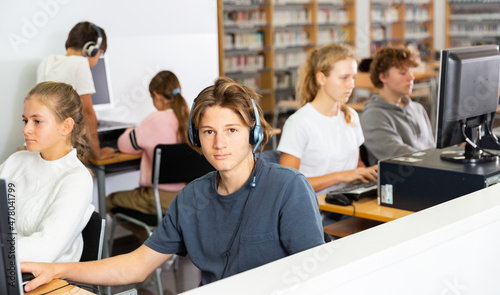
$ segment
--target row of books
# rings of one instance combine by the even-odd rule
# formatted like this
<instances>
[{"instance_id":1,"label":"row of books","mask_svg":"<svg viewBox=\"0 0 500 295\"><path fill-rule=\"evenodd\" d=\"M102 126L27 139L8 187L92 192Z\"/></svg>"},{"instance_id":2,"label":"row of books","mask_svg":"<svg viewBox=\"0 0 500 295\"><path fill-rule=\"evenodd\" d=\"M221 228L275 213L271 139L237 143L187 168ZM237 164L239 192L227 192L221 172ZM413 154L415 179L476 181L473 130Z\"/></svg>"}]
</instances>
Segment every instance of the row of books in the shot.
<instances>
[{"instance_id":1,"label":"row of books","mask_svg":"<svg viewBox=\"0 0 500 295\"><path fill-rule=\"evenodd\" d=\"M299 67L304 61L307 53L303 51L298 51L300 52L279 53L275 53L274 62L274 66L276 70L285 70L290 68Z\"/></svg>"},{"instance_id":2,"label":"row of books","mask_svg":"<svg viewBox=\"0 0 500 295\"><path fill-rule=\"evenodd\" d=\"M228 56L224 57L224 69L226 73L237 72L256 72L264 68L264 57L261 55L239 55L235 56Z\"/></svg>"},{"instance_id":3,"label":"row of books","mask_svg":"<svg viewBox=\"0 0 500 295\"><path fill-rule=\"evenodd\" d=\"M278 90L281 89L287 89L293 87L294 83L292 82L292 78L290 73L282 73L284 74L276 75L274 77L274 84Z\"/></svg>"},{"instance_id":4,"label":"row of books","mask_svg":"<svg viewBox=\"0 0 500 295\"><path fill-rule=\"evenodd\" d=\"M422 22L431 20L430 19L429 10L420 8L414 8L408 9L407 7L405 15L405 21L409 22L410 21Z\"/></svg>"},{"instance_id":5,"label":"row of books","mask_svg":"<svg viewBox=\"0 0 500 295\"><path fill-rule=\"evenodd\" d=\"M454 4L459 3L457 4L464 3L480 4L487 3L491 3L495 4L496 3L500 3L500 0L448 0L449 5L450 4Z\"/></svg>"},{"instance_id":6,"label":"row of books","mask_svg":"<svg viewBox=\"0 0 500 295\"><path fill-rule=\"evenodd\" d=\"M324 29L318 30L317 37L318 42L318 46L321 46L332 43L341 43L345 41L347 36L347 32L343 29L335 29L331 28L333 29Z\"/></svg>"},{"instance_id":7,"label":"row of books","mask_svg":"<svg viewBox=\"0 0 500 295\"><path fill-rule=\"evenodd\" d=\"M317 23L320 24L346 24L348 21L348 16L347 11L343 10L323 9L319 9L317 13Z\"/></svg>"},{"instance_id":8,"label":"row of books","mask_svg":"<svg viewBox=\"0 0 500 295\"><path fill-rule=\"evenodd\" d=\"M273 1L275 5L298 4L309 4L312 2L309 0L275 0ZM338 5L342 5L344 1L342 0L317 0L317 3L320 4L327 4Z\"/></svg>"},{"instance_id":9,"label":"row of books","mask_svg":"<svg viewBox=\"0 0 500 295\"><path fill-rule=\"evenodd\" d=\"M404 34L404 38L407 39L425 39L430 37L430 33L428 31L427 27L417 25L413 26L407 26ZM380 42L388 39L392 39L395 37L388 36L388 31L383 28L379 27L374 27L372 30L372 40L375 42Z\"/></svg>"},{"instance_id":10,"label":"row of books","mask_svg":"<svg viewBox=\"0 0 500 295\"><path fill-rule=\"evenodd\" d=\"M252 27L257 26L266 25L266 12L262 10L249 10L247 11L224 11L223 20L224 26Z\"/></svg>"},{"instance_id":11,"label":"row of books","mask_svg":"<svg viewBox=\"0 0 500 295\"><path fill-rule=\"evenodd\" d=\"M373 8L371 12L372 22L395 22L399 20L399 13L397 9L393 8L381 9L383 8Z\"/></svg>"},{"instance_id":12,"label":"row of books","mask_svg":"<svg viewBox=\"0 0 500 295\"><path fill-rule=\"evenodd\" d=\"M230 77L234 80L240 84L247 86L255 90L255 91L259 91L260 87L260 78L257 74L257 76L251 77L239 77L241 78L235 77Z\"/></svg>"},{"instance_id":13,"label":"row of books","mask_svg":"<svg viewBox=\"0 0 500 295\"><path fill-rule=\"evenodd\" d=\"M450 27L450 36L458 36L462 35L478 37L500 37L500 25L497 23L477 23L473 24L465 23L459 24L452 24Z\"/></svg>"},{"instance_id":14,"label":"row of books","mask_svg":"<svg viewBox=\"0 0 500 295\"><path fill-rule=\"evenodd\" d=\"M462 39L458 40L453 40L450 44L451 47L467 47L472 46L483 45L492 44L492 42L488 42L487 40L469 40ZM498 44L498 41L496 41L495 44Z\"/></svg>"},{"instance_id":15,"label":"row of books","mask_svg":"<svg viewBox=\"0 0 500 295\"><path fill-rule=\"evenodd\" d=\"M275 32L274 41L275 48L283 48L301 46L306 46L310 44L309 39L309 33L302 31L278 31L280 32Z\"/></svg>"},{"instance_id":16,"label":"row of books","mask_svg":"<svg viewBox=\"0 0 500 295\"><path fill-rule=\"evenodd\" d=\"M469 13L461 14L454 14L450 16L450 20L455 21L479 21L496 20L500 20L500 12L491 13L487 12L483 13L483 12L473 14Z\"/></svg>"},{"instance_id":17,"label":"row of books","mask_svg":"<svg viewBox=\"0 0 500 295\"><path fill-rule=\"evenodd\" d=\"M430 34L426 31L423 31L419 32L405 33L405 38L408 39L425 39L430 37Z\"/></svg>"},{"instance_id":18,"label":"row of books","mask_svg":"<svg viewBox=\"0 0 500 295\"><path fill-rule=\"evenodd\" d=\"M274 11L273 20L273 25L276 26L300 25L309 24L311 23L311 16L308 10L290 10L286 11Z\"/></svg>"},{"instance_id":19,"label":"row of books","mask_svg":"<svg viewBox=\"0 0 500 295\"><path fill-rule=\"evenodd\" d=\"M264 41L263 40L263 34L259 32L254 33L244 33L224 34L224 48L227 50L247 49L250 50L259 50L263 48Z\"/></svg>"},{"instance_id":20,"label":"row of books","mask_svg":"<svg viewBox=\"0 0 500 295\"><path fill-rule=\"evenodd\" d=\"M224 0L223 4L226 5L249 5L262 4L266 2L265 0Z\"/></svg>"},{"instance_id":21,"label":"row of books","mask_svg":"<svg viewBox=\"0 0 500 295\"><path fill-rule=\"evenodd\" d=\"M428 0L405 0L405 3L408 4L412 4L421 5L430 4L430 1Z\"/></svg>"},{"instance_id":22,"label":"row of books","mask_svg":"<svg viewBox=\"0 0 500 295\"><path fill-rule=\"evenodd\" d=\"M403 2L403 0L373 0L372 5L379 5L384 6L395 5L402 4Z\"/></svg>"},{"instance_id":23,"label":"row of books","mask_svg":"<svg viewBox=\"0 0 500 295\"><path fill-rule=\"evenodd\" d=\"M225 0L223 5L249 5L262 4L266 2L265 0ZM273 0L274 5L299 4L311 4L310 0ZM317 0L318 5L319 4L323 4L342 5L344 1L342 0ZM429 1L427 0L406 0L409 1Z\"/></svg>"}]
</instances>

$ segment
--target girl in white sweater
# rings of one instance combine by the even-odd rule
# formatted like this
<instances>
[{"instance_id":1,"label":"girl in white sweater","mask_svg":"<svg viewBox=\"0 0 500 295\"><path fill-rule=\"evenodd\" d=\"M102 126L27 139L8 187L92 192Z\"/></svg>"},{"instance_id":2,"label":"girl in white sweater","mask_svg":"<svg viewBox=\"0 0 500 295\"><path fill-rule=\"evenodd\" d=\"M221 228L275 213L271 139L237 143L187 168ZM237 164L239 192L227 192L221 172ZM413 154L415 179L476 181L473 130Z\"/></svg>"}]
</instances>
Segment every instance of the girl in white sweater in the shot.
<instances>
[{"instance_id":1,"label":"girl in white sweater","mask_svg":"<svg viewBox=\"0 0 500 295\"><path fill-rule=\"evenodd\" d=\"M16 246L17 256L20 261L59 262L79 261L83 247L82 231L94 210L94 206L91 204L93 187L91 174L82 162L87 158L88 150L85 138L85 128L80 97L70 85L56 82L43 82L36 85L29 93L25 100L22 118L25 126L23 131L27 150L16 152L0 165L0 178L5 179L15 190L11 193L15 199L15 216L17 236Z\"/></svg>"}]
</instances>

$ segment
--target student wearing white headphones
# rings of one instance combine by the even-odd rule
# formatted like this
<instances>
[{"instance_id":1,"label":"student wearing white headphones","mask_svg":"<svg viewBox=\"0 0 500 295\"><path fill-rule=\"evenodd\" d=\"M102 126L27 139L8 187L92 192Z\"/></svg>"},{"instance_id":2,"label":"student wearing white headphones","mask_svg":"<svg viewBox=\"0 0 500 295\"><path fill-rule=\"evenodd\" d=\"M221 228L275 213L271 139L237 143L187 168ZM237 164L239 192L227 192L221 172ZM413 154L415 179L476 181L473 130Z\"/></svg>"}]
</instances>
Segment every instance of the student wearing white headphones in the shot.
<instances>
[{"instance_id":1,"label":"student wearing white headphones","mask_svg":"<svg viewBox=\"0 0 500 295\"><path fill-rule=\"evenodd\" d=\"M317 199L307 179L298 171L257 159L254 156L260 145L267 142L271 129L268 123L262 119L262 111L251 97L259 97L253 90L242 86L228 78L218 78L213 85L203 90L196 99L192 108L190 124L190 144L206 158L217 170L193 181L181 190L169 207L161 225L143 245L131 253L99 261L79 264L43 264L25 263L21 264L22 271L32 273L37 277L26 285L26 291L57 278L99 285L121 285L142 281L154 270L174 254L189 255L194 264L201 269L202 277L201 284L207 284L322 244L324 240Z\"/></svg>"},{"instance_id":2,"label":"student wearing white headphones","mask_svg":"<svg viewBox=\"0 0 500 295\"><path fill-rule=\"evenodd\" d=\"M65 46L67 51L65 55L51 55L45 58L38 67L37 74L37 83L47 81L63 82L72 85L80 96L83 106L83 111L87 128L87 138L91 152L91 156L95 159L105 159L114 156L114 149L110 147L101 148L99 144L99 140L97 132L97 118L92 104L91 95L95 93L95 89L90 69L97 64L100 55L106 51L107 47L107 38L104 30L93 23L87 22L80 22L73 27L69 33Z\"/></svg>"}]
</instances>

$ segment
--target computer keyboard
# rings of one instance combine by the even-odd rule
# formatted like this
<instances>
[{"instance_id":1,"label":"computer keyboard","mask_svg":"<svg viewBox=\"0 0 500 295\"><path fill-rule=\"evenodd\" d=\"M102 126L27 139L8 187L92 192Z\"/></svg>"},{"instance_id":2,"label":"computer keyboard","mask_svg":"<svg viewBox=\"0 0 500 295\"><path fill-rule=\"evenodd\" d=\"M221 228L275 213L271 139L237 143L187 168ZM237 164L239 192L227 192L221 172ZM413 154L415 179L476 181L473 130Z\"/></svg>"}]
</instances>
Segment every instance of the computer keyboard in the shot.
<instances>
[{"instance_id":1,"label":"computer keyboard","mask_svg":"<svg viewBox=\"0 0 500 295\"><path fill-rule=\"evenodd\" d=\"M106 147L111 147L115 149L115 151L119 151L118 150L117 142L119 137L125 130L126 129L115 129L117 130L112 130L102 131L98 132L99 142L100 140L100 146L101 148Z\"/></svg>"},{"instance_id":2,"label":"computer keyboard","mask_svg":"<svg viewBox=\"0 0 500 295\"><path fill-rule=\"evenodd\" d=\"M335 190L330 191L328 194L339 194L337 193L343 194L356 201L362 198L376 196L377 194L377 182L375 181L366 183L360 182L356 182L350 183L343 187Z\"/></svg>"}]
</instances>

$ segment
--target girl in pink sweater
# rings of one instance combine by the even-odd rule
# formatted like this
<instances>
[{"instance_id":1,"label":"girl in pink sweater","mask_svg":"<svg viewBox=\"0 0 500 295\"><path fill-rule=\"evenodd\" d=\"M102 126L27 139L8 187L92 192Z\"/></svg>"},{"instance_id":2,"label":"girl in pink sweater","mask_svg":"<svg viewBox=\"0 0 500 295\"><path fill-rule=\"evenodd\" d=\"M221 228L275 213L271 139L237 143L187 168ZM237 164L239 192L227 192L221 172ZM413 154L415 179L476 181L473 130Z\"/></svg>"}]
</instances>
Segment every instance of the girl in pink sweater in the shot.
<instances>
[{"instance_id":1,"label":"girl in pink sweater","mask_svg":"<svg viewBox=\"0 0 500 295\"><path fill-rule=\"evenodd\" d=\"M118 138L118 147L120 152L133 154L142 153L140 168L140 176L139 187L131 191L121 191L110 194L107 198L107 207L108 213L112 214L113 208L120 207L136 210L146 214L156 214L152 182L152 165L154 148L159 144L174 144L186 142L186 137L189 118L189 109L185 100L181 94L180 84L175 74L169 71L160 71L152 80L149 85L149 90L155 107L158 111L151 114L142 121L137 127L128 129ZM159 185L162 208L166 210L173 199L186 184L181 183Z\"/></svg>"}]
</instances>

